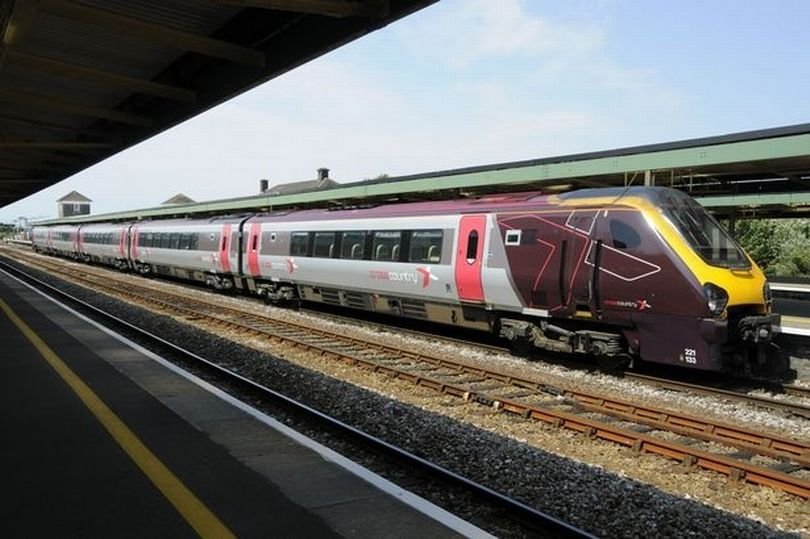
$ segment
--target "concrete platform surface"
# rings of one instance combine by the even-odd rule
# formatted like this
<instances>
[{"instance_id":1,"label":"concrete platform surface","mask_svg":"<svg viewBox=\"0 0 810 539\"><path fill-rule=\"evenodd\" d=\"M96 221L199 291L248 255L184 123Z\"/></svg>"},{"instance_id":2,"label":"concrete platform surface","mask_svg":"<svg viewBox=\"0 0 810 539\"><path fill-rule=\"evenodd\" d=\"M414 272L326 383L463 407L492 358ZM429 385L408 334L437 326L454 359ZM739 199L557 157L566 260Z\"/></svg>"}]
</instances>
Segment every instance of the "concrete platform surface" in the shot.
<instances>
[{"instance_id":1,"label":"concrete platform surface","mask_svg":"<svg viewBox=\"0 0 810 539\"><path fill-rule=\"evenodd\" d=\"M0 402L4 411L0 418L4 500L0 508L5 536L47 537L190 537L194 536L291 537L484 537L488 534L294 431L45 296L0 271Z\"/></svg>"}]
</instances>

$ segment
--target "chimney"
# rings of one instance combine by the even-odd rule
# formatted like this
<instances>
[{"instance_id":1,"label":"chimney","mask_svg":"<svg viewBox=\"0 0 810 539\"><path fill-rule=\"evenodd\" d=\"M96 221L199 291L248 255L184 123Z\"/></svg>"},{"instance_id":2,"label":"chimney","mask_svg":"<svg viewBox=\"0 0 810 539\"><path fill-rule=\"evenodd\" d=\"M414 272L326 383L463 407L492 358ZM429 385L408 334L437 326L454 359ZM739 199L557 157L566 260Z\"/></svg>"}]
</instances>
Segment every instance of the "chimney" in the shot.
<instances>
[{"instance_id":1,"label":"chimney","mask_svg":"<svg viewBox=\"0 0 810 539\"><path fill-rule=\"evenodd\" d=\"M268 179L260 179L260 193L263 193L267 191L269 186L269 182Z\"/></svg>"},{"instance_id":2,"label":"chimney","mask_svg":"<svg viewBox=\"0 0 810 539\"><path fill-rule=\"evenodd\" d=\"M317 169L317 176L319 184L323 182L328 179L329 179L329 169L327 168L322 167Z\"/></svg>"}]
</instances>

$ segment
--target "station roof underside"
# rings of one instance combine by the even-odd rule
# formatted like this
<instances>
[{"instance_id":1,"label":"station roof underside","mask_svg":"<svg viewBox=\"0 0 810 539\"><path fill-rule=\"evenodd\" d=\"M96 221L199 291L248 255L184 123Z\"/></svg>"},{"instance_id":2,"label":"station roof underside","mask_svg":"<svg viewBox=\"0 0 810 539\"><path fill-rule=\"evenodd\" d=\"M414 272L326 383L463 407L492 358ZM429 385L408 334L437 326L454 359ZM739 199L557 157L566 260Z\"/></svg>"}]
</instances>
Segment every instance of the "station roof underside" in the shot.
<instances>
[{"instance_id":1,"label":"station roof underside","mask_svg":"<svg viewBox=\"0 0 810 539\"><path fill-rule=\"evenodd\" d=\"M177 206L152 208L101 215L59 220L58 222L92 222L238 213L308 207L348 207L389 202L472 196L496 192L539 189L548 192L560 192L582 187L637 185L659 185L675 187L689 192L716 215L742 217L797 217L810 215L810 123L772 129L606 151L482 166L343 184L334 188L280 196L261 195Z\"/></svg>"},{"instance_id":2,"label":"station roof underside","mask_svg":"<svg viewBox=\"0 0 810 539\"><path fill-rule=\"evenodd\" d=\"M87 0L0 0L0 206L7 205L57 182L259 84L425 6L437 0Z\"/></svg>"}]
</instances>

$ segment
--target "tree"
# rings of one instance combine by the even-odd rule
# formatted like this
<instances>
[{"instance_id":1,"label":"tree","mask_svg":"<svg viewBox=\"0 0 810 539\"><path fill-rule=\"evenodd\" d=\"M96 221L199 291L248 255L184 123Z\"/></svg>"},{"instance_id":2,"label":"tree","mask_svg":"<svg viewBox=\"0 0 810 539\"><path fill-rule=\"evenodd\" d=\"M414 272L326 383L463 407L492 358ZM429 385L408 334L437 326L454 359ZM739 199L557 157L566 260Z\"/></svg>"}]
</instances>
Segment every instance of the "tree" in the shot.
<instances>
[{"instance_id":1,"label":"tree","mask_svg":"<svg viewBox=\"0 0 810 539\"><path fill-rule=\"evenodd\" d=\"M736 239L768 276L810 276L810 222L806 219L774 220L749 220L738 221L736 228Z\"/></svg>"}]
</instances>

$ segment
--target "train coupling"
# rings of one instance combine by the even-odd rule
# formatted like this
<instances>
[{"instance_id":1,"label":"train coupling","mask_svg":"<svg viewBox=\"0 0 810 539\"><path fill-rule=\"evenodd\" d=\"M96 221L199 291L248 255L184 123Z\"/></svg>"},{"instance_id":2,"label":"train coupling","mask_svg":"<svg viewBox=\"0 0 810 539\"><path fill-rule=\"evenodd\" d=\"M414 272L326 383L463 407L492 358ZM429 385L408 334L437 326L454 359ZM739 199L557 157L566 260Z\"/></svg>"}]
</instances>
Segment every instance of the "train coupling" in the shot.
<instances>
[{"instance_id":1,"label":"train coupling","mask_svg":"<svg viewBox=\"0 0 810 539\"><path fill-rule=\"evenodd\" d=\"M772 314L761 316L748 316L740 319L738 326L739 335L742 341L757 344L771 342L779 330L779 326L781 319L780 314Z\"/></svg>"}]
</instances>

